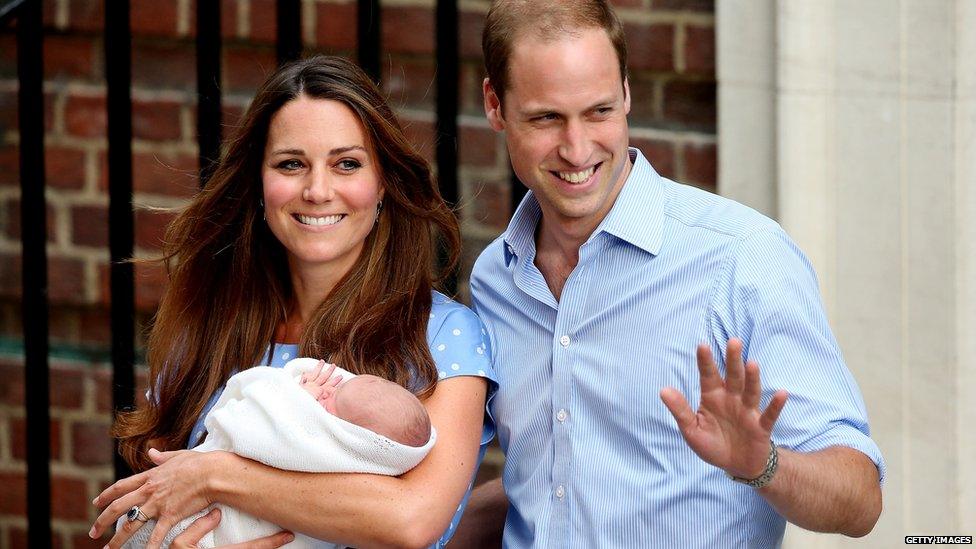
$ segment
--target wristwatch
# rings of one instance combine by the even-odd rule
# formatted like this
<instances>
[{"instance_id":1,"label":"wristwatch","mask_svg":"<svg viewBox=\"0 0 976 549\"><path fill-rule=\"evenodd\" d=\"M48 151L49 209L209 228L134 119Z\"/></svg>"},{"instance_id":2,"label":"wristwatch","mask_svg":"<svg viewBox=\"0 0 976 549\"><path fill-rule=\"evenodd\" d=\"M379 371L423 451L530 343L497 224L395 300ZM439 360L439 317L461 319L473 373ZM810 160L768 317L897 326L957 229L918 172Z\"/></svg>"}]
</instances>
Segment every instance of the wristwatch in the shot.
<instances>
[{"instance_id":1,"label":"wristwatch","mask_svg":"<svg viewBox=\"0 0 976 549\"><path fill-rule=\"evenodd\" d=\"M770 451L763 472L757 477L753 479L749 479L741 477L737 477L726 473L729 478L734 481L745 484L750 487L758 489L766 486L772 481L778 466L778 453L775 445L770 439Z\"/></svg>"}]
</instances>

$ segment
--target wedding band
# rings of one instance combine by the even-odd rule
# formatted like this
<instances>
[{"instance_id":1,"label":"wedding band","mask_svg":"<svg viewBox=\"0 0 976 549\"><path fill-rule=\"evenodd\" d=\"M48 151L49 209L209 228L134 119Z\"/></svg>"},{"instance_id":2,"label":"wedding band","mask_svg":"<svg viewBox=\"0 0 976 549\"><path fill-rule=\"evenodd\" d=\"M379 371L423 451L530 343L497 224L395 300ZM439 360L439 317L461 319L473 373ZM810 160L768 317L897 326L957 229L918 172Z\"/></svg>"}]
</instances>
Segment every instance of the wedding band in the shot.
<instances>
[{"instance_id":1,"label":"wedding band","mask_svg":"<svg viewBox=\"0 0 976 549\"><path fill-rule=\"evenodd\" d=\"M128 522L138 521L143 522L147 522L151 519L138 507L140 506L136 505L131 507L127 513L126 516Z\"/></svg>"}]
</instances>

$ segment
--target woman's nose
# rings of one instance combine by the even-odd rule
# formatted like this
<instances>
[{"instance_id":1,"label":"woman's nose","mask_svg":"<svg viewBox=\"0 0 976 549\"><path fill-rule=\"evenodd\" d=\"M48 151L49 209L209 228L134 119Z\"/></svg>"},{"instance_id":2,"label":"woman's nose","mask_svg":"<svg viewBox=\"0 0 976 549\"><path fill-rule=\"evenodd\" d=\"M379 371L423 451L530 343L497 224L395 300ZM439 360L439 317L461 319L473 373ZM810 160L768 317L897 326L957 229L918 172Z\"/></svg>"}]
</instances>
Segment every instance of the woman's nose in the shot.
<instances>
[{"instance_id":1,"label":"woman's nose","mask_svg":"<svg viewBox=\"0 0 976 549\"><path fill-rule=\"evenodd\" d=\"M303 199L309 202L316 203L328 202L334 198L334 191L332 183L327 173L322 170L315 170L313 169L308 178L307 184L302 195Z\"/></svg>"}]
</instances>

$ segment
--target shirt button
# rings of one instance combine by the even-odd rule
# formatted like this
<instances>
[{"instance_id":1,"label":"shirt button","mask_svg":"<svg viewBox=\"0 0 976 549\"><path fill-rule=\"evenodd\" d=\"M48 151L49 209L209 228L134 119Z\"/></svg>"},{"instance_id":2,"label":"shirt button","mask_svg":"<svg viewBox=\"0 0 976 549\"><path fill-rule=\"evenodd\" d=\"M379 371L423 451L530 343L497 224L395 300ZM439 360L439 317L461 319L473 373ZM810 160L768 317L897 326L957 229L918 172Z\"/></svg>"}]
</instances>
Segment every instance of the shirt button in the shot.
<instances>
[{"instance_id":1,"label":"shirt button","mask_svg":"<svg viewBox=\"0 0 976 549\"><path fill-rule=\"evenodd\" d=\"M569 346L571 341L570 337L568 335L564 335L560 337L559 341L560 343L564 348Z\"/></svg>"},{"instance_id":2,"label":"shirt button","mask_svg":"<svg viewBox=\"0 0 976 549\"><path fill-rule=\"evenodd\" d=\"M567 411L565 409L561 409L557 412L556 417L559 422L563 422L567 419L568 415Z\"/></svg>"},{"instance_id":3,"label":"shirt button","mask_svg":"<svg viewBox=\"0 0 976 549\"><path fill-rule=\"evenodd\" d=\"M558 485L555 490L555 494L557 498L562 499L565 495L565 489L563 485Z\"/></svg>"}]
</instances>

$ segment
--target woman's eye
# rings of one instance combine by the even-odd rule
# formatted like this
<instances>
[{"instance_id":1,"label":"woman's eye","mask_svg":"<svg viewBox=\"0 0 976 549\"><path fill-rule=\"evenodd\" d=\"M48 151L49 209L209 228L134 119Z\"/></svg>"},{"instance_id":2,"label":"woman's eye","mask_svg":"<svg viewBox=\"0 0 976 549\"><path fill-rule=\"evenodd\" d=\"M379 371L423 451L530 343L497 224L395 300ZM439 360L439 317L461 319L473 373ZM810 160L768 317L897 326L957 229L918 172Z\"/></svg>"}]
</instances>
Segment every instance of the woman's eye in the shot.
<instances>
[{"instance_id":1,"label":"woman's eye","mask_svg":"<svg viewBox=\"0 0 976 549\"><path fill-rule=\"evenodd\" d=\"M358 161L350 159L345 159L337 163L338 168L344 171L353 171L361 167L361 165Z\"/></svg>"},{"instance_id":2,"label":"woman's eye","mask_svg":"<svg viewBox=\"0 0 976 549\"><path fill-rule=\"evenodd\" d=\"M276 166L277 169L288 171L292 171L300 169L303 167L302 163L299 161L294 159L290 159L279 162Z\"/></svg>"}]
</instances>

